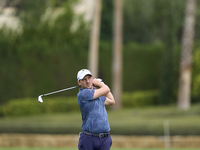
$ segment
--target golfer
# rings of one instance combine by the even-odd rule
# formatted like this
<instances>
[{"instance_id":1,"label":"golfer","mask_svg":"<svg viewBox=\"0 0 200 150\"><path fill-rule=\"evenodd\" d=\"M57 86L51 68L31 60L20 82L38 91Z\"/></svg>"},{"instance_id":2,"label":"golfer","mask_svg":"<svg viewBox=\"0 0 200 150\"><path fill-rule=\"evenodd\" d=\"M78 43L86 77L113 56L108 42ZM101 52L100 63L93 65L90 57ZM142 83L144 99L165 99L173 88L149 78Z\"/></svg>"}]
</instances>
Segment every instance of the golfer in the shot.
<instances>
[{"instance_id":1,"label":"golfer","mask_svg":"<svg viewBox=\"0 0 200 150\"><path fill-rule=\"evenodd\" d=\"M94 79L90 71L86 69L83 69L78 72L77 77L77 81L80 86L79 92L78 92L77 96L77 100L81 111L82 117L82 132L80 132L79 142L78 147L79 150L110 150L110 148L112 144L112 140L109 133L110 129L106 110L105 105L111 105L115 104L115 101L113 96L108 86L102 82Z\"/></svg>"}]
</instances>

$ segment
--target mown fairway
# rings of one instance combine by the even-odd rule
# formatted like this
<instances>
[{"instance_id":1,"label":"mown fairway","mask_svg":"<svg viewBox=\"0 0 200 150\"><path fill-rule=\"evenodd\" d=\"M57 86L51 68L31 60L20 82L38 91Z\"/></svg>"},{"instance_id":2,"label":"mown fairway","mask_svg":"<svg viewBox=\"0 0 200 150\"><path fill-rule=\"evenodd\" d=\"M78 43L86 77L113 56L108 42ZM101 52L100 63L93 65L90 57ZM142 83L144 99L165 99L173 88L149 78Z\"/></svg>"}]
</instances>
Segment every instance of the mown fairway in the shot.
<instances>
[{"instance_id":1,"label":"mown fairway","mask_svg":"<svg viewBox=\"0 0 200 150\"><path fill-rule=\"evenodd\" d=\"M123 109L119 111L108 111L108 115L111 128L111 134L134 135L163 135L163 124L165 120L169 121L170 131L170 135L200 135L200 105L194 105L191 109L187 111L183 111L177 110L176 106L156 107L141 108ZM28 116L10 117L0 118L0 133L45 133L49 134L53 133L58 134L78 134L81 130L81 116L80 112L70 112L72 113L54 114L46 114L35 116Z\"/></svg>"},{"instance_id":2,"label":"mown fairway","mask_svg":"<svg viewBox=\"0 0 200 150\"><path fill-rule=\"evenodd\" d=\"M0 148L0 150L79 150L76 148ZM126 148L128 149L124 148L111 148L111 150L167 150L164 148L146 148L142 149L138 148ZM175 148L173 148L171 149L169 150L189 150L187 149ZM198 150L196 149L189 149L192 150Z\"/></svg>"}]
</instances>

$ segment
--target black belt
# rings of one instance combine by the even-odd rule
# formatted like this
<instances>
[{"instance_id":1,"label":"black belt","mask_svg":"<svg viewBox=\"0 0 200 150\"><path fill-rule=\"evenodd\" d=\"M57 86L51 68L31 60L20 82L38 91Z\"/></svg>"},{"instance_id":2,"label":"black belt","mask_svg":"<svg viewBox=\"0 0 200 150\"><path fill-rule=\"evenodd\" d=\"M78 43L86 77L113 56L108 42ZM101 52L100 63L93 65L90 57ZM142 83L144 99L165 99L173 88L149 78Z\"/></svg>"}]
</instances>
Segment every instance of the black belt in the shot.
<instances>
[{"instance_id":1,"label":"black belt","mask_svg":"<svg viewBox=\"0 0 200 150\"><path fill-rule=\"evenodd\" d=\"M107 137L110 133L109 132L105 133L98 133L100 134L96 133L93 133L85 131L80 132L87 135L98 137L101 138Z\"/></svg>"}]
</instances>

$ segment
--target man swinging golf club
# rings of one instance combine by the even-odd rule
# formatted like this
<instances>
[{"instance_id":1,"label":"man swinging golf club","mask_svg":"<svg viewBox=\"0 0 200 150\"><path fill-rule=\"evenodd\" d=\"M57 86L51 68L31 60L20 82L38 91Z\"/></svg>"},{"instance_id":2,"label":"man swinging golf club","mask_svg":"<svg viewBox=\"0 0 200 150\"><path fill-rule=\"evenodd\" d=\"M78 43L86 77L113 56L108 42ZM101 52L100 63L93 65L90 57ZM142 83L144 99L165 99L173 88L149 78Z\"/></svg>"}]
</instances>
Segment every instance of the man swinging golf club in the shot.
<instances>
[{"instance_id":1,"label":"man swinging golf club","mask_svg":"<svg viewBox=\"0 0 200 150\"><path fill-rule=\"evenodd\" d=\"M77 95L77 100L81 111L82 117L82 132L80 132L79 142L78 147L79 150L110 150L110 148L112 144L112 140L109 133L110 129L106 110L105 105L111 105L115 104L115 101L109 87L98 79L96 81L93 77L90 71L86 69L83 69L78 72L77 77L78 83L80 87L79 91Z\"/></svg>"}]
</instances>

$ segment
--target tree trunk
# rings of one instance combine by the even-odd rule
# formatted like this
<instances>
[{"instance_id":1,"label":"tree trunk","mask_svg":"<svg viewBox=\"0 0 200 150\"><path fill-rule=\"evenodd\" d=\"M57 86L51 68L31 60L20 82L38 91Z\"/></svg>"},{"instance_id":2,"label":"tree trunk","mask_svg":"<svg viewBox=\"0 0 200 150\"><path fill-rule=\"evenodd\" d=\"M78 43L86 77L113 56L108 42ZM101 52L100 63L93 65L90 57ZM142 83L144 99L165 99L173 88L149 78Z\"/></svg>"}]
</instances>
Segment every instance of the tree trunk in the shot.
<instances>
[{"instance_id":1,"label":"tree trunk","mask_svg":"<svg viewBox=\"0 0 200 150\"><path fill-rule=\"evenodd\" d=\"M193 41L194 33L195 15L195 0L187 0L186 3L185 19L184 34L183 32L182 47L180 61L180 75L179 80L178 99L178 103L177 105L179 109L183 109L185 110L190 108L190 100L191 82L191 73L192 57L192 53Z\"/></svg>"},{"instance_id":2,"label":"tree trunk","mask_svg":"<svg viewBox=\"0 0 200 150\"><path fill-rule=\"evenodd\" d=\"M112 107L115 109L120 109L121 107L121 102L122 84L122 2L124 1L120 0L114 0L114 24L113 45L113 52L112 69L112 92L116 102L114 106Z\"/></svg>"},{"instance_id":3,"label":"tree trunk","mask_svg":"<svg viewBox=\"0 0 200 150\"><path fill-rule=\"evenodd\" d=\"M88 66L89 69L92 73L94 77L97 77L98 75L98 62L99 52L98 54L99 40L100 25L101 15L101 0L95 0L95 6L93 19L92 28L90 39L89 57Z\"/></svg>"}]
</instances>

